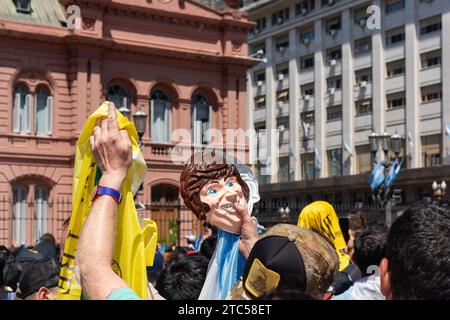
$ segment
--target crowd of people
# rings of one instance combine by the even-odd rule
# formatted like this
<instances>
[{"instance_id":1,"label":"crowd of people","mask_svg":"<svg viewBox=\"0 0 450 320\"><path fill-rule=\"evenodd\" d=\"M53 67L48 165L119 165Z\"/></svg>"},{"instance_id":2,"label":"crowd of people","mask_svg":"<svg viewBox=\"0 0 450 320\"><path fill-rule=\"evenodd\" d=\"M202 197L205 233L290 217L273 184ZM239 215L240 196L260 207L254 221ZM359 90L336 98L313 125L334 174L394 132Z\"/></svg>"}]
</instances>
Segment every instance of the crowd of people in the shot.
<instances>
[{"instance_id":1,"label":"crowd of people","mask_svg":"<svg viewBox=\"0 0 450 320\"><path fill-rule=\"evenodd\" d=\"M226 295L226 299L237 300L275 300L279 299L318 300L450 300L450 202L444 199L417 203L406 210L389 228L382 223L367 224L361 211L350 212L348 216L348 228L343 228L332 205L323 201L312 202L300 212L297 224L276 224L260 235L257 222L249 215L247 206L236 203L234 209L241 219L238 250L245 259L242 274ZM114 229L118 204L112 197L97 197L85 222L79 241L76 258L77 270L85 299L140 300L139 296L113 270L111 265L114 242ZM178 247L162 252L159 246L155 256L153 266L147 268L149 297L153 300L197 300L201 295L212 261L217 253L218 239L216 228L211 226L212 234L203 240L199 249L192 245L195 238L187 237L186 247ZM61 254L52 235L46 234L31 248L24 246L13 249L0 247L0 299L52 300L57 298L57 292ZM130 142L128 136L119 132L115 115L111 112L91 140L92 149L102 172L101 184L120 189L131 161ZM60 245L63 249L68 224L67 220L64 225L65 230Z\"/></svg>"}]
</instances>

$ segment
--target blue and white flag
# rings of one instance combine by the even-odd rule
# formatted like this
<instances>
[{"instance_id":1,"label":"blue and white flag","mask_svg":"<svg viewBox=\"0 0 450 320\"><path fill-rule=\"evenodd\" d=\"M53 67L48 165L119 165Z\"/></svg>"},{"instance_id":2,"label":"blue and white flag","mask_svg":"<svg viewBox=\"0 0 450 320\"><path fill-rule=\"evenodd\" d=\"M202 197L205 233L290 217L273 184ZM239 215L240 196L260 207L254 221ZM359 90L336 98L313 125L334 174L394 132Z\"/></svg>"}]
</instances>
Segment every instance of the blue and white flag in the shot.
<instances>
[{"instance_id":1,"label":"blue and white flag","mask_svg":"<svg viewBox=\"0 0 450 320\"><path fill-rule=\"evenodd\" d=\"M450 124L446 123L445 132L446 130L447 137L449 137L450 139Z\"/></svg>"},{"instance_id":2,"label":"blue and white flag","mask_svg":"<svg viewBox=\"0 0 450 320\"><path fill-rule=\"evenodd\" d=\"M396 159L395 161L390 169L388 176L386 178L385 186L386 188L390 188L392 184L396 179L399 173L403 163L403 158L400 163Z\"/></svg>"},{"instance_id":3,"label":"blue and white flag","mask_svg":"<svg viewBox=\"0 0 450 320\"><path fill-rule=\"evenodd\" d=\"M292 147L289 147L289 155L295 159L296 159L296 157L294 151Z\"/></svg>"},{"instance_id":4,"label":"blue and white flag","mask_svg":"<svg viewBox=\"0 0 450 320\"><path fill-rule=\"evenodd\" d=\"M315 146L315 160L316 168L320 169L321 161L320 153L319 152L317 148L317 146Z\"/></svg>"},{"instance_id":5,"label":"blue and white flag","mask_svg":"<svg viewBox=\"0 0 450 320\"><path fill-rule=\"evenodd\" d=\"M194 246L195 251L200 251L201 247L202 239L202 235L200 232L199 234L195 241Z\"/></svg>"},{"instance_id":6,"label":"blue and white flag","mask_svg":"<svg viewBox=\"0 0 450 320\"><path fill-rule=\"evenodd\" d=\"M383 183L385 177L384 174L385 167L384 166L380 161L377 161L376 165L375 165L373 170L369 179L369 183L372 190L374 190L380 185Z\"/></svg>"},{"instance_id":7,"label":"blue and white flag","mask_svg":"<svg viewBox=\"0 0 450 320\"><path fill-rule=\"evenodd\" d=\"M414 143L412 135L410 131L408 133L408 139L409 145L411 149L414 149Z\"/></svg>"},{"instance_id":8,"label":"blue and white flag","mask_svg":"<svg viewBox=\"0 0 450 320\"><path fill-rule=\"evenodd\" d=\"M344 147L345 151L349 154L349 157L353 157L353 153L346 140L344 138Z\"/></svg>"}]
</instances>

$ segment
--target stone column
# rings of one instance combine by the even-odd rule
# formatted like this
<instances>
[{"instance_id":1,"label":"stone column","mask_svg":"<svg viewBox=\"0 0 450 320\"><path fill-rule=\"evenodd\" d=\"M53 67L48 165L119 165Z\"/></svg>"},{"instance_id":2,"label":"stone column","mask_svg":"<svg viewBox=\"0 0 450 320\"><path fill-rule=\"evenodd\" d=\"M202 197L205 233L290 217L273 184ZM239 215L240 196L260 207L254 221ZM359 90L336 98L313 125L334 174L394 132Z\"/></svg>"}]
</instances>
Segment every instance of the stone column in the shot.
<instances>
[{"instance_id":1,"label":"stone column","mask_svg":"<svg viewBox=\"0 0 450 320\"><path fill-rule=\"evenodd\" d=\"M420 57L418 47L416 21L416 5L414 1L405 1L405 15L407 18L405 29L405 35L406 39L405 44L405 64L406 72L405 76L406 80L406 98L405 121L406 119L405 136L407 137L410 131L415 146L412 149L407 142L406 144L406 154L410 154L410 158L408 162L408 168L417 168L421 166L421 159L420 155L421 151L419 104L420 104L420 89L418 77L419 71Z\"/></svg>"},{"instance_id":2,"label":"stone column","mask_svg":"<svg viewBox=\"0 0 450 320\"><path fill-rule=\"evenodd\" d=\"M298 64L298 60L296 55L297 43L297 28L292 28L289 33L289 58L290 56L289 65L289 118L290 150L293 154L290 155L289 168L293 173L293 175L289 172L290 179L294 179L296 181L301 180L301 168L300 145L300 136L299 132L300 124L299 98L300 94Z\"/></svg>"},{"instance_id":3,"label":"stone column","mask_svg":"<svg viewBox=\"0 0 450 320\"><path fill-rule=\"evenodd\" d=\"M450 137L447 135L445 127L446 125L450 125L450 2L446 1L445 7L444 11L442 15L442 78L443 76L442 85L442 91L443 95L442 104L443 105L442 112L443 140L442 151L441 159L443 159L443 164L450 165Z\"/></svg>"},{"instance_id":4,"label":"stone column","mask_svg":"<svg viewBox=\"0 0 450 320\"><path fill-rule=\"evenodd\" d=\"M320 164L320 170L316 170L316 178L323 178L327 176L327 171L326 140L326 124L327 118L325 102L325 69L323 51L323 33L322 20L319 19L315 21L314 33L315 33L314 73L314 86L315 108L315 146L317 149L320 156L321 163Z\"/></svg>"},{"instance_id":5,"label":"stone column","mask_svg":"<svg viewBox=\"0 0 450 320\"><path fill-rule=\"evenodd\" d=\"M343 175L351 175L356 173L355 162L355 158L345 150L344 143L346 142L349 147L352 154L355 155L354 140L354 118L355 114L354 91L354 73L352 49L351 34L351 29L353 25L353 21L351 17L351 13L349 9L342 12L342 26L343 34L342 57L342 116L342 125L343 129L342 134L343 140L342 142L343 146L342 151L343 159Z\"/></svg>"}]
</instances>

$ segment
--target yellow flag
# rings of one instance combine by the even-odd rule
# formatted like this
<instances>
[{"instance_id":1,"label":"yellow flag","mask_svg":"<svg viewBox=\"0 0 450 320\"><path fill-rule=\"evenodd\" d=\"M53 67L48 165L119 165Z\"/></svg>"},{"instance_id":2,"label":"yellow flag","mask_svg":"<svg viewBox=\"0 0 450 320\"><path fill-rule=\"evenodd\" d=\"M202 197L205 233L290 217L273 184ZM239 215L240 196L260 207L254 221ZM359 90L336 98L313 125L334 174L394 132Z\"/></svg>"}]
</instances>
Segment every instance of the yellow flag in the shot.
<instances>
[{"instance_id":1,"label":"yellow flag","mask_svg":"<svg viewBox=\"0 0 450 320\"><path fill-rule=\"evenodd\" d=\"M124 129L128 132L132 145L132 164L128 170L126 178L121 190L123 199L118 208L112 268L143 300L148 298L146 267L152 263L156 248L156 237L157 233L156 224L152 221L143 221L142 229L137 214L133 198L142 183L147 169L146 164L137 142L138 137L134 124L125 117L117 110L119 129ZM76 150L73 180L72 203L72 213L62 261L58 292L58 300L80 300L82 292L75 266L75 257L79 236L83 225L90 211L92 203L92 195L94 188L100 177L92 152L89 139L93 132L97 120L107 116L108 112L108 102L106 101L87 119L76 145Z\"/></svg>"},{"instance_id":2,"label":"yellow flag","mask_svg":"<svg viewBox=\"0 0 450 320\"><path fill-rule=\"evenodd\" d=\"M339 271L344 270L350 263L350 257L346 252L347 246L339 224L339 219L332 205L324 201L316 201L303 208L300 214L297 225L304 228L315 231L325 237L334 244L334 246L339 258Z\"/></svg>"}]
</instances>

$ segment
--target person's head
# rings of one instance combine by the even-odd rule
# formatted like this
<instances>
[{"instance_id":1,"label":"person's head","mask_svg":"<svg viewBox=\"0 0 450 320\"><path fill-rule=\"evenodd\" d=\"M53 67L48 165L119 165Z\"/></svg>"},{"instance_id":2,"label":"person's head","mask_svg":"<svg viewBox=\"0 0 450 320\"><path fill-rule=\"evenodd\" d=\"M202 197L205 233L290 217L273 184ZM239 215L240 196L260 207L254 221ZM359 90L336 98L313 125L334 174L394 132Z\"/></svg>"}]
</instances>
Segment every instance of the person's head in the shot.
<instances>
[{"instance_id":1,"label":"person's head","mask_svg":"<svg viewBox=\"0 0 450 320\"><path fill-rule=\"evenodd\" d=\"M278 224L269 229L254 245L245 264L242 282L242 287L246 296L252 299L256 299L273 290L294 290L318 297L325 293L331 285L338 270L339 261L336 252L331 244L317 233L294 225L284 224Z\"/></svg>"},{"instance_id":2,"label":"person's head","mask_svg":"<svg viewBox=\"0 0 450 320\"><path fill-rule=\"evenodd\" d=\"M363 275L372 274L368 267L375 266L377 269L386 253L386 243L389 230L384 224L373 224L361 232L355 240L354 251L352 259L354 263L358 266Z\"/></svg>"},{"instance_id":3,"label":"person's head","mask_svg":"<svg viewBox=\"0 0 450 320\"><path fill-rule=\"evenodd\" d=\"M155 288L159 292L161 296L168 300L197 300L199 296L204 283L205 282L208 265L208 261L204 256L197 254L192 255L182 255L168 265L161 273L156 283Z\"/></svg>"},{"instance_id":4,"label":"person's head","mask_svg":"<svg viewBox=\"0 0 450 320\"><path fill-rule=\"evenodd\" d=\"M248 201L249 197L249 186L244 182L235 166L223 160L218 163L213 159L210 161L204 159L205 155L200 154L201 159L199 159L199 154L194 154L189 164L184 165L180 178L180 193L185 203L200 220L205 220L214 226L225 231L233 233L239 233L242 225L240 215L234 210L234 203L239 202Z\"/></svg>"},{"instance_id":5,"label":"person's head","mask_svg":"<svg viewBox=\"0 0 450 320\"><path fill-rule=\"evenodd\" d=\"M347 267L350 262L350 258L346 252L347 250L347 245L344 239L339 223L338 217L332 205L324 201L316 201L303 208L300 214L297 225L304 228L315 231L330 241L334 246L338 254L340 262L339 265L339 270L341 271Z\"/></svg>"},{"instance_id":6,"label":"person's head","mask_svg":"<svg viewBox=\"0 0 450 320\"><path fill-rule=\"evenodd\" d=\"M41 236L39 241L42 242L48 243L54 246L56 246L56 240L54 236L50 233L46 233Z\"/></svg>"},{"instance_id":7,"label":"person's head","mask_svg":"<svg viewBox=\"0 0 450 320\"><path fill-rule=\"evenodd\" d=\"M316 300L316 299L305 293L301 291L297 290L273 290L264 295L260 298L257 300L304 300L311 301Z\"/></svg>"},{"instance_id":8,"label":"person's head","mask_svg":"<svg viewBox=\"0 0 450 320\"><path fill-rule=\"evenodd\" d=\"M353 255L354 247L354 241L360 232L366 228L366 223L363 212L360 208L351 212L348 217L349 221L348 236L347 246L349 255L351 256Z\"/></svg>"},{"instance_id":9,"label":"person's head","mask_svg":"<svg viewBox=\"0 0 450 320\"><path fill-rule=\"evenodd\" d=\"M46 260L41 260L28 265L23 271L19 280L19 292L16 294L18 298L25 300L56 300L59 276L59 266L54 259L48 259Z\"/></svg>"},{"instance_id":10,"label":"person's head","mask_svg":"<svg viewBox=\"0 0 450 320\"><path fill-rule=\"evenodd\" d=\"M204 256L209 260L211 259L213 255L216 248L217 242L217 235L214 235L207 238L201 243L200 252L203 256Z\"/></svg>"},{"instance_id":11,"label":"person's head","mask_svg":"<svg viewBox=\"0 0 450 320\"><path fill-rule=\"evenodd\" d=\"M411 207L393 223L388 236L386 252L386 257L382 261L380 266L381 290L384 296L388 299L411 300L450 300L450 201L436 201L434 202L420 202Z\"/></svg>"},{"instance_id":12,"label":"person's head","mask_svg":"<svg viewBox=\"0 0 450 320\"><path fill-rule=\"evenodd\" d=\"M0 246L0 288L1 288L6 285L5 284L3 275L3 271L7 260L10 253L8 249L4 246Z\"/></svg>"}]
</instances>

